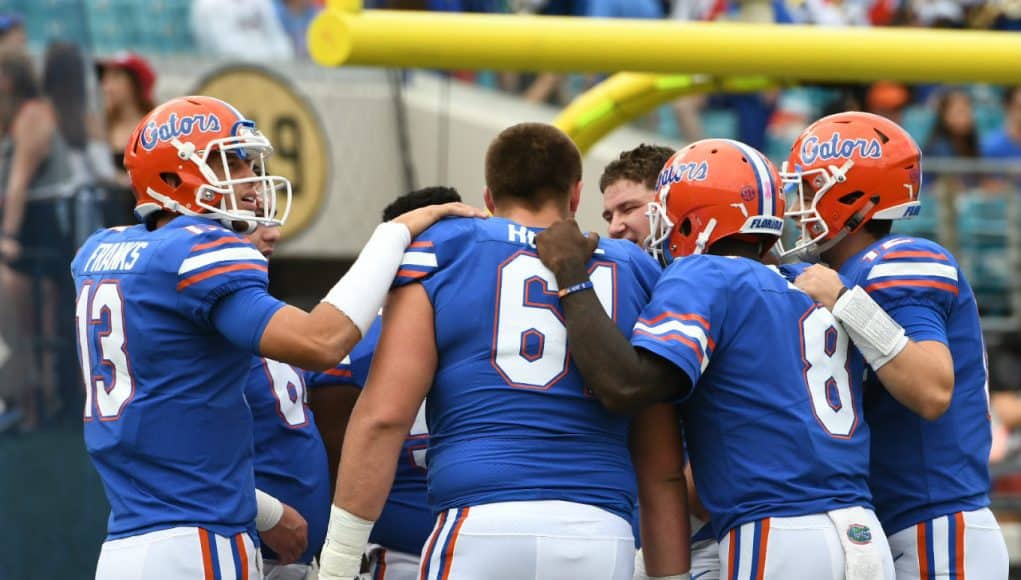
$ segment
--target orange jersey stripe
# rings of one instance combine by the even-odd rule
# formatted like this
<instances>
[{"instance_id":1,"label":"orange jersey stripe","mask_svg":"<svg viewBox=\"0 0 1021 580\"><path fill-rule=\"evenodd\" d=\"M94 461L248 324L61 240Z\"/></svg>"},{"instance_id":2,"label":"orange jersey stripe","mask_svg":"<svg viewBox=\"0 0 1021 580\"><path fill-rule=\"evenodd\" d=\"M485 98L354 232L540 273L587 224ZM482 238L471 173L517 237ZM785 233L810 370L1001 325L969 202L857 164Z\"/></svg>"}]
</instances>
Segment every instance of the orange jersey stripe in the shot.
<instances>
[{"instance_id":1,"label":"orange jersey stripe","mask_svg":"<svg viewBox=\"0 0 1021 580\"><path fill-rule=\"evenodd\" d=\"M249 575L247 554L244 543L243 534L240 533L235 536L235 540L239 554L240 568L239 580L248 580Z\"/></svg>"},{"instance_id":2,"label":"orange jersey stripe","mask_svg":"<svg viewBox=\"0 0 1021 580\"><path fill-rule=\"evenodd\" d=\"M348 377L352 377L352 371L349 369L342 369L335 368L324 371L323 374L333 376Z\"/></svg>"},{"instance_id":3,"label":"orange jersey stripe","mask_svg":"<svg viewBox=\"0 0 1021 580\"><path fill-rule=\"evenodd\" d=\"M660 341L667 342L671 340L675 340L687 345L693 349L698 357L699 363L701 363L704 356L700 345L685 335L673 332L661 335L653 334L643 330L635 330L634 334L641 334Z\"/></svg>"},{"instance_id":4,"label":"orange jersey stripe","mask_svg":"<svg viewBox=\"0 0 1021 580\"><path fill-rule=\"evenodd\" d=\"M947 291L956 295L959 294L959 288L949 283L938 282L929 280L915 280L905 279L903 280L895 280L877 283L870 285L865 288L866 292L870 292L887 288L901 286L930 287Z\"/></svg>"},{"instance_id":5,"label":"orange jersey stripe","mask_svg":"<svg viewBox=\"0 0 1021 580\"><path fill-rule=\"evenodd\" d=\"M904 251L891 252L885 255L883 259L916 258L925 258L945 261L949 261L949 258L943 254L934 252L920 251Z\"/></svg>"},{"instance_id":6,"label":"orange jersey stripe","mask_svg":"<svg viewBox=\"0 0 1021 580\"><path fill-rule=\"evenodd\" d=\"M965 522L963 512L958 512L953 515L955 520L956 532L954 540L956 557L955 566L956 580L965 580Z\"/></svg>"},{"instance_id":7,"label":"orange jersey stripe","mask_svg":"<svg viewBox=\"0 0 1021 580\"><path fill-rule=\"evenodd\" d=\"M200 546L202 556L204 572L204 580L214 580L214 564L212 560L210 545L210 539L208 531L202 528L198 529L199 534Z\"/></svg>"},{"instance_id":8,"label":"orange jersey stripe","mask_svg":"<svg viewBox=\"0 0 1021 580\"><path fill-rule=\"evenodd\" d=\"M759 550L758 569L755 580L764 580L765 575L768 538L770 527L770 518L766 518L762 520L760 534L759 544L758 548Z\"/></svg>"},{"instance_id":9,"label":"orange jersey stripe","mask_svg":"<svg viewBox=\"0 0 1021 580\"><path fill-rule=\"evenodd\" d=\"M259 264L242 263L215 268L187 278L178 283L177 288L177 292L192 285L217 275L229 272L243 270L258 270L263 272L267 272L267 266Z\"/></svg>"},{"instance_id":10,"label":"orange jersey stripe","mask_svg":"<svg viewBox=\"0 0 1021 580\"><path fill-rule=\"evenodd\" d=\"M920 578L928 578L929 574L928 561L927 557L928 549L926 538L926 523L922 523L916 526L916 537L918 553L919 575Z\"/></svg>"},{"instance_id":11,"label":"orange jersey stripe","mask_svg":"<svg viewBox=\"0 0 1021 580\"><path fill-rule=\"evenodd\" d=\"M440 580L448 580L452 569L453 555L458 538L460 530L464 523L471 508L465 507L460 516L454 525L451 533L450 542L445 553L446 563L446 567Z\"/></svg>"},{"instance_id":12,"label":"orange jersey stripe","mask_svg":"<svg viewBox=\"0 0 1021 580\"><path fill-rule=\"evenodd\" d=\"M433 241L417 241L411 243L409 247L412 248L422 248L433 247Z\"/></svg>"},{"instance_id":13,"label":"orange jersey stripe","mask_svg":"<svg viewBox=\"0 0 1021 580\"><path fill-rule=\"evenodd\" d=\"M213 241L196 245L192 247L190 251L192 253L228 244L237 243L245 243L245 241L238 237L224 237Z\"/></svg>"},{"instance_id":14,"label":"orange jersey stripe","mask_svg":"<svg viewBox=\"0 0 1021 580\"><path fill-rule=\"evenodd\" d=\"M397 277L404 277L408 278L417 279L426 276L428 272L402 269L397 272Z\"/></svg>"},{"instance_id":15,"label":"orange jersey stripe","mask_svg":"<svg viewBox=\"0 0 1021 580\"><path fill-rule=\"evenodd\" d=\"M646 324L651 325L657 324L666 318L672 318L680 320L694 321L698 323L708 332L710 329L710 324L705 318L697 314L681 314L670 312L665 312L651 319L640 319L640 321Z\"/></svg>"}]
</instances>

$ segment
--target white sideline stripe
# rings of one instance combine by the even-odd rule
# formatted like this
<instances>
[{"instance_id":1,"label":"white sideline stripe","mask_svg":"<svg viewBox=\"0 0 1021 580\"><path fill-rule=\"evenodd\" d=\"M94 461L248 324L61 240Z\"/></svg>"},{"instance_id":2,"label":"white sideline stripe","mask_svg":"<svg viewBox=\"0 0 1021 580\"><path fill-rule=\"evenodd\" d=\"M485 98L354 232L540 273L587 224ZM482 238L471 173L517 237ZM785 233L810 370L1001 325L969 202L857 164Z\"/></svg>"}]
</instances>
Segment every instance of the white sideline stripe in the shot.
<instances>
[{"instance_id":1,"label":"white sideline stripe","mask_svg":"<svg viewBox=\"0 0 1021 580\"><path fill-rule=\"evenodd\" d=\"M901 263L886 263L877 265L871 269L867 279L871 280L875 278L909 276L931 276L945 278L957 281L958 277L956 268L949 265L930 262L903 262Z\"/></svg>"},{"instance_id":2,"label":"white sideline stripe","mask_svg":"<svg viewBox=\"0 0 1021 580\"><path fill-rule=\"evenodd\" d=\"M401 265L408 265L428 267L437 267L438 265L436 256L434 253L426 252L419 252L409 251L404 254Z\"/></svg>"},{"instance_id":3,"label":"white sideline stripe","mask_svg":"<svg viewBox=\"0 0 1021 580\"><path fill-rule=\"evenodd\" d=\"M266 258L259 252L255 249L250 247L244 247L240 248L231 248L219 250L196 256L185 259L181 264L178 273L180 275L199 269L218 262L227 262L249 260L256 260L265 262Z\"/></svg>"}]
</instances>

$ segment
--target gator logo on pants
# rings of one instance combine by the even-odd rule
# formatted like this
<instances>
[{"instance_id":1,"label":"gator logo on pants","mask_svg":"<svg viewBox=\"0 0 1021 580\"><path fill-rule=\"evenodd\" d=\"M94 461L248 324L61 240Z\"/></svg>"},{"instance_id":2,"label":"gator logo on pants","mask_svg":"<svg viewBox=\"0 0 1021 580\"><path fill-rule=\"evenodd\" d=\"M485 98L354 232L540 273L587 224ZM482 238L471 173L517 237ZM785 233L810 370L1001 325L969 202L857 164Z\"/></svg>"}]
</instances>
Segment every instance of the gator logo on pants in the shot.
<instances>
[{"instance_id":1,"label":"gator logo on pants","mask_svg":"<svg viewBox=\"0 0 1021 580\"><path fill-rule=\"evenodd\" d=\"M847 536L854 544L863 545L869 544L872 540L872 536L870 528L868 526L859 524L851 524L847 530Z\"/></svg>"}]
</instances>

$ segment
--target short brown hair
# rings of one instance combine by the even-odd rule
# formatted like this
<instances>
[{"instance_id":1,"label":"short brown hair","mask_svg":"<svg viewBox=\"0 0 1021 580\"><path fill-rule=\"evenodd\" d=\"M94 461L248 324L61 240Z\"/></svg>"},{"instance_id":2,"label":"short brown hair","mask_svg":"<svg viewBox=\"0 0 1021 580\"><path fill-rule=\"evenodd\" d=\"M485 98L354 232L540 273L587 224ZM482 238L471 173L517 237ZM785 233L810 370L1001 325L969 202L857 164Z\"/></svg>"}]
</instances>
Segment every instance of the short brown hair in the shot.
<instances>
[{"instance_id":1,"label":"short brown hair","mask_svg":"<svg viewBox=\"0 0 1021 580\"><path fill-rule=\"evenodd\" d=\"M513 198L534 207L554 198L566 197L581 178L582 168L580 152L568 136L552 125L541 123L520 123L503 130L491 143L485 156L485 173L486 183L494 200Z\"/></svg>"},{"instance_id":2,"label":"short brown hair","mask_svg":"<svg viewBox=\"0 0 1021 580\"><path fill-rule=\"evenodd\" d=\"M650 190L655 190L659 174L665 164L675 152L672 148L656 145L642 144L635 148L622 152L617 159L607 165L600 179L599 186L601 192L605 192L606 188L623 179L642 184Z\"/></svg>"}]
</instances>

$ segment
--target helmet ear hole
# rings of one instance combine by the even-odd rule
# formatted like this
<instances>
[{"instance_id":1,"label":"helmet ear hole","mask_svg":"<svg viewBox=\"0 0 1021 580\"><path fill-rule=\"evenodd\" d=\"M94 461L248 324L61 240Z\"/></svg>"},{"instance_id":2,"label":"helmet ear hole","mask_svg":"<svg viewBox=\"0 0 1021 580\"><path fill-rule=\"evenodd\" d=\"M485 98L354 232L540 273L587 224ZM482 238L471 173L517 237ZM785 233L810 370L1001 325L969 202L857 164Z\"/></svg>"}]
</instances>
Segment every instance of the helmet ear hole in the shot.
<instances>
[{"instance_id":1,"label":"helmet ear hole","mask_svg":"<svg viewBox=\"0 0 1021 580\"><path fill-rule=\"evenodd\" d=\"M860 191L855 191L838 198L838 200L841 204L848 205L852 205L863 196L864 196L864 192Z\"/></svg>"},{"instance_id":2,"label":"helmet ear hole","mask_svg":"<svg viewBox=\"0 0 1021 580\"><path fill-rule=\"evenodd\" d=\"M679 229L681 233L685 236L689 236L691 233L692 227L690 218L685 218L685 220L680 224Z\"/></svg>"},{"instance_id":3,"label":"helmet ear hole","mask_svg":"<svg viewBox=\"0 0 1021 580\"><path fill-rule=\"evenodd\" d=\"M168 186L175 189L181 185L182 181L180 177L175 173L169 172L164 172L159 174L160 179Z\"/></svg>"}]
</instances>

